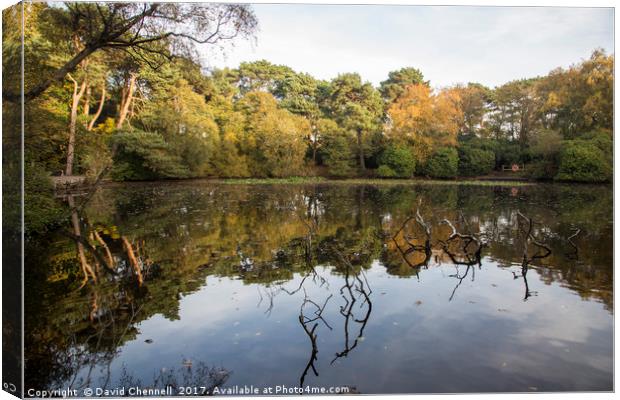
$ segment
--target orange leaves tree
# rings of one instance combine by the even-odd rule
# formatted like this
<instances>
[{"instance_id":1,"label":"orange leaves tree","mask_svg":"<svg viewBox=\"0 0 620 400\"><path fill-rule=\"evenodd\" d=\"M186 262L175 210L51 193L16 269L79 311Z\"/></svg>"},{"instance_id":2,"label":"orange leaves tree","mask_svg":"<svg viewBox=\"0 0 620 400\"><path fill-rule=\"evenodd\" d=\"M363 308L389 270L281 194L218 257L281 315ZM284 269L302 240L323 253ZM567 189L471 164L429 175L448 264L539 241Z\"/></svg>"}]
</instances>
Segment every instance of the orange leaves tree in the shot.
<instances>
[{"instance_id":1,"label":"orange leaves tree","mask_svg":"<svg viewBox=\"0 0 620 400\"><path fill-rule=\"evenodd\" d=\"M389 139L397 143L407 145L412 151L417 160L424 162L433 151L440 147L452 146L456 145L459 128L462 124L463 114L460 104L461 99L458 91L450 88L435 93L425 84L408 85L403 92L388 109L388 121L386 133Z\"/></svg>"}]
</instances>

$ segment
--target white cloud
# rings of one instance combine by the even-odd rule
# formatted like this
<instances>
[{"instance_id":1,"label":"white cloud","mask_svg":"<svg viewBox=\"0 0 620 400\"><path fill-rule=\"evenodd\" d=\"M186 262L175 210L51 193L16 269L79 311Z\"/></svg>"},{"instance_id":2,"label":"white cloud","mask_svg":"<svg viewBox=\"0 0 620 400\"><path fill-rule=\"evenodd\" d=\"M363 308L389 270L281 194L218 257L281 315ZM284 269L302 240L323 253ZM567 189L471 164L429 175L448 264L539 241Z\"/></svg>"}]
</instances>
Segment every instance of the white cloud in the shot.
<instances>
[{"instance_id":1,"label":"white cloud","mask_svg":"<svg viewBox=\"0 0 620 400\"><path fill-rule=\"evenodd\" d=\"M587 57L594 48L600 47L613 52L613 10L609 8L492 7L346 6L304 5L261 5L254 6L261 28L256 46L244 41L227 50L227 58L210 54L209 65L213 67L235 67L242 61L264 59L310 73L319 78L330 79L342 72L359 72L363 78L377 84L386 78L389 71L408 66L418 67L434 85L442 86L460 82L476 81L492 86L514 79L542 75L559 66L565 67Z\"/></svg>"}]
</instances>

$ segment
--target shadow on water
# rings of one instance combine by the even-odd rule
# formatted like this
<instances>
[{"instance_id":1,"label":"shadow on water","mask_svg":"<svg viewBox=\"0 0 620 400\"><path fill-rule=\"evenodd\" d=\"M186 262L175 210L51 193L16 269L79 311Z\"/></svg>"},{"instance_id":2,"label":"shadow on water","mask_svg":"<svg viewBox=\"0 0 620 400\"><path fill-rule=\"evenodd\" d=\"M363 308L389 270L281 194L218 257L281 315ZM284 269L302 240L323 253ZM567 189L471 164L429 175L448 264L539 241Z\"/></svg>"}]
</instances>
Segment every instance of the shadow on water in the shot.
<instances>
[{"instance_id":1,"label":"shadow on water","mask_svg":"<svg viewBox=\"0 0 620 400\"><path fill-rule=\"evenodd\" d=\"M612 311L612 195L608 187L535 186L518 188L459 186L392 187L320 185L239 186L208 184L118 185L98 189L86 203L70 193L60 196L69 217L56 232L30 239L27 263L26 386L43 390L62 386L77 389L93 385L113 388L134 386L174 388L193 382L209 388L233 383L279 384L278 377L293 385L336 383L354 392L419 391L451 391L437 382L431 388L412 386L394 376L373 379L342 368L360 368L374 350L398 339L407 345L413 337L401 337L386 328L379 334L369 321L385 321L428 281L426 289L451 303L467 304L483 319L489 317L472 298L482 296L498 303L492 285L476 284L477 274L523 282L519 297L530 304L527 309L511 302L524 318L535 318L536 310L532 297L540 294L561 303L570 293L603 306L597 317L610 324ZM231 318L239 318L232 326L255 324L271 329L268 321L282 322L281 337L260 337L258 331L252 341L267 340L256 345L272 349L272 359L262 358L265 370L249 370L261 347L215 352L220 346L214 337ZM551 390L605 388L612 375L606 366L594 368L596 385L584 382L572 387L541 371L543 383ZM231 299L218 314L214 303L195 321L183 316L194 311L187 303L218 289ZM184 346L169 335L164 343L154 342L147 336L175 326L186 327L179 334L205 326L200 339ZM516 390L524 371L518 370L498 389L482 376L475 377L475 386L455 385L454 391ZM404 347L400 356L413 360L424 350ZM611 353L611 340L603 350L585 340L585 351ZM161 356L137 346L164 346ZM129 364L142 358L148 370L137 370ZM430 356L429 365L443 365L440 354ZM393 362L387 354L373 361L379 365ZM585 316L564 323L587 326ZM221 332L222 338L241 334L232 328ZM253 310L242 299L259 297ZM413 329L417 321L412 317L403 322ZM572 366L576 359L552 359ZM541 327L538 341L548 336ZM227 303L226 296L215 300L218 304ZM440 305L433 318L447 306ZM472 371L482 367L471 362ZM158 328L149 328L159 318ZM517 318L510 323L526 324ZM417 311L423 301L414 302Z\"/></svg>"}]
</instances>

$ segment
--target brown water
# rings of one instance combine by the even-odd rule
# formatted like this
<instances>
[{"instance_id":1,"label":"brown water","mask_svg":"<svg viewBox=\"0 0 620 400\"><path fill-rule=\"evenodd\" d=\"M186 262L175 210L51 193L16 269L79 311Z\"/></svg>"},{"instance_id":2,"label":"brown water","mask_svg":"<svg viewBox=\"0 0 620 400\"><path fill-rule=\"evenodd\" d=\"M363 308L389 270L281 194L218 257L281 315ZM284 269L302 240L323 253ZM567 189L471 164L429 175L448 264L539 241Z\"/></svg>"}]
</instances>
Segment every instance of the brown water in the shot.
<instances>
[{"instance_id":1,"label":"brown water","mask_svg":"<svg viewBox=\"0 0 620 400\"><path fill-rule=\"evenodd\" d=\"M74 240L56 234L44 245L34 243L27 260L26 389L121 389L171 386L173 394L181 394L180 387L215 388L272 387L273 394L299 386L313 390L332 387L359 393L382 393L613 390L612 187L540 185L511 187L440 185L232 185L198 182L113 185L99 190L79 216L82 233L101 257L85 251L91 265L108 258L104 248L90 232L97 232L110 251L115 276L100 266L99 282L80 286L83 278ZM122 240L129 242L142 278L142 285ZM452 231L446 218L459 234L475 236L476 241L450 237ZM424 226L430 229L428 248Z\"/></svg>"}]
</instances>

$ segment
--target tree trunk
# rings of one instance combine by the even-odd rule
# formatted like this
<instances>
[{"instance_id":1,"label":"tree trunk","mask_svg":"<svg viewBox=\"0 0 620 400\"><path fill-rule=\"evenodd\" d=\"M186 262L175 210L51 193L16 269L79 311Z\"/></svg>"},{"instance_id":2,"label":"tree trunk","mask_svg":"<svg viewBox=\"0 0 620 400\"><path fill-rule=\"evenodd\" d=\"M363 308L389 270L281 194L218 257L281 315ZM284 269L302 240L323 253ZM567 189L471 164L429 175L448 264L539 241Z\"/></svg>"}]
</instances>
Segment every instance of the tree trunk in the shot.
<instances>
[{"instance_id":1,"label":"tree trunk","mask_svg":"<svg viewBox=\"0 0 620 400\"><path fill-rule=\"evenodd\" d=\"M128 114L133 97L133 95L135 88L136 74L131 73L128 81L123 89L122 97L120 107L119 113L119 117L116 128L119 129L122 127L125 121Z\"/></svg>"},{"instance_id":2,"label":"tree trunk","mask_svg":"<svg viewBox=\"0 0 620 400\"><path fill-rule=\"evenodd\" d=\"M106 92L106 78L104 78L102 83L101 92L101 96L98 108L96 112L91 120L87 126L87 130L90 131L92 130L102 111L105 102Z\"/></svg>"},{"instance_id":3,"label":"tree trunk","mask_svg":"<svg viewBox=\"0 0 620 400\"><path fill-rule=\"evenodd\" d=\"M90 85L88 85L85 92L84 101L83 115L88 116L90 113L90 105L91 89Z\"/></svg>"},{"instance_id":4,"label":"tree trunk","mask_svg":"<svg viewBox=\"0 0 620 400\"><path fill-rule=\"evenodd\" d=\"M365 164L363 147L362 138L362 131L358 129L357 134L357 140L359 155L359 162L361 170L363 171L366 169Z\"/></svg>"},{"instance_id":5,"label":"tree trunk","mask_svg":"<svg viewBox=\"0 0 620 400\"><path fill-rule=\"evenodd\" d=\"M66 175L71 176L73 173L74 151L77 121L78 109L80 101L85 91L87 85L87 81L86 77L78 91L78 82L69 74L66 75L73 81L74 87L72 98L69 128L69 138L67 150L67 159L65 173Z\"/></svg>"},{"instance_id":6,"label":"tree trunk","mask_svg":"<svg viewBox=\"0 0 620 400\"><path fill-rule=\"evenodd\" d=\"M316 161L318 146L319 129L317 125L317 120L316 122L315 117L310 117L309 119L311 123L310 138L311 145L312 149L312 157L313 165L316 166L317 164L317 159Z\"/></svg>"},{"instance_id":7,"label":"tree trunk","mask_svg":"<svg viewBox=\"0 0 620 400\"><path fill-rule=\"evenodd\" d=\"M316 131L314 131L312 135L313 135L312 146L312 155L313 165L317 165L317 159L316 161L317 156L318 144L318 132Z\"/></svg>"}]
</instances>

